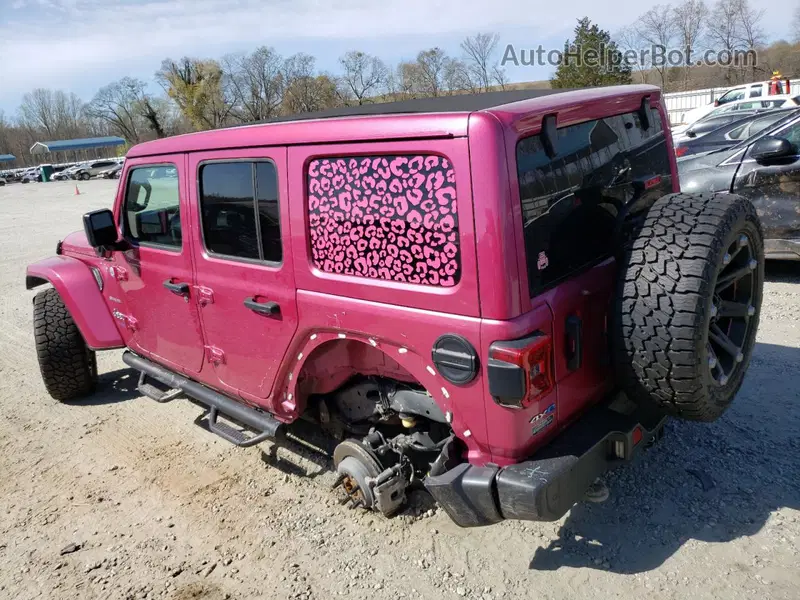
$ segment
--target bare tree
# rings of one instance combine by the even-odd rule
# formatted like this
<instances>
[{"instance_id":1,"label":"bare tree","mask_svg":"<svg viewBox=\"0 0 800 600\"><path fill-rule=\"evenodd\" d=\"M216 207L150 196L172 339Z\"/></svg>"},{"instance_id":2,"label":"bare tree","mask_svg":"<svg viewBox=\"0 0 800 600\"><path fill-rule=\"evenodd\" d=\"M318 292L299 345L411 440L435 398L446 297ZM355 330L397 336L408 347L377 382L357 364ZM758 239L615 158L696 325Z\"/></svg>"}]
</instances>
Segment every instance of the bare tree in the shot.
<instances>
[{"instance_id":1,"label":"bare tree","mask_svg":"<svg viewBox=\"0 0 800 600\"><path fill-rule=\"evenodd\" d=\"M629 26L620 30L614 37L618 44L619 49L623 54L627 52L634 53L637 57L629 66L638 73L638 78L642 84L647 83L647 78L648 70L647 65L641 62L638 58L641 49L644 44L635 26Z\"/></svg>"},{"instance_id":2,"label":"bare tree","mask_svg":"<svg viewBox=\"0 0 800 600\"><path fill-rule=\"evenodd\" d=\"M100 89L88 106L87 113L94 118L106 121L114 132L131 143L138 143L142 141L141 134L146 125L142 112L146 86L145 82L134 78L126 77Z\"/></svg>"},{"instance_id":3,"label":"bare tree","mask_svg":"<svg viewBox=\"0 0 800 600\"><path fill-rule=\"evenodd\" d=\"M461 48L464 54L464 61L472 83L471 88L475 88L478 92L488 91L497 80L498 75L502 70L495 58L499 38L499 34L480 33L472 37L467 37L461 44Z\"/></svg>"},{"instance_id":4,"label":"bare tree","mask_svg":"<svg viewBox=\"0 0 800 600\"><path fill-rule=\"evenodd\" d=\"M23 97L23 101L19 109L19 121L29 132L38 132L51 140L75 137L80 134L84 109L83 102L73 93L68 94L62 91L37 88Z\"/></svg>"},{"instance_id":5,"label":"bare tree","mask_svg":"<svg viewBox=\"0 0 800 600\"><path fill-rule=\"evenodd\" d=\"M474 79L467 64L461 60L451 60L445 69L444 78L445 89L450 93L455 93L468 91L472 93L480 92L481 90Z\"/></svg>"},{"instance_id":6,"label":"bare tree","mask_svg":"<svg viewBox=\"0 0 800 600\"><path fill-rule=\"evenodd\" d=\"M80 137L82 133L86 106L80 98L72 92L68 93L56 91L54 95L55 103L55 110L57 126L57 136L64 138L73 138Z\"/></svg>"},{"instance_id":7,"label":"bare tree","mask_svg":"<svg viewBox=\"0 0 800 600\"><path fill-rule=\"evenodd\" d=\"M359 105L372 101L372 97L377 96L384 88L388 75L388 70L385 64L378 58L359 51L351 51L340 58L339 62L344 70L341 80L343 85L342 95L346 102L352 99Z\"/></svg>"},{"instance_id":8,"label":"bare tree","mask_svg":"<svg viewBox=\"0 0 800 600\"><path fill-rule=\"evenodd\" d=\"M677 31L676 25L670 5L656 5L641 16L635 25L637 35L645 43L653 48L654 52L660 52L662 59L657 59L655 55L651 57L651 66L659 75L662 88L667 89L667 74L669 67L664 57L674 43Z\"/></svg>"},{"instance_id":9,"label":"bare tree","mask_svg":"<svg viewBox=\"0 0 800 600\"><path fill-rule=\"evenodd\" d=\"M315 110L317 105L315 78L314 74L316 59L312 56L301 52L290 57L284 61L282 70L286 88L284 102L286 110L291 113L309 112Z\"/></svg>"},{"instance_id":10,"label":"bare tree","mask_svg":"<svg viewBox=\"0 0 800 600\"><path fill-rule=\"evenodd\" d=\"M289 114L318 111L335 106L338 102L337 83L332 77L326 74L315 74L315 57L300 52L290 57L284 62L283 73L285 80L285 89L283 103L283 111Z\"/></svg>"},{"instance_id":11,"label":"bare tree","mask_svg":"<svg viewBox=\"0 0 800 600\"><path fill-rule=\"evenodd\" d=\"M30 129L42 129L45 134L51 139L55 138L58 126L55 106L54 93L51 89L38 88L23 96L22 103L19 108L20 121Z\"/></svg>"},{"instance_id":12,"label":"bare tree","mask_svg":"<svg viewBox=\"0 0 800 600\"><path fill-rule=\"evenodd\" d=\"M800 43L800 2L795 9L791 27L791 31L793 32L793 41L796 43Z\"/></svg>"},{"instance_id":13,"label":"bare tree","mask_svg":"<svg viewBox=\"0 0 800 600\"><path fill-rule=\"evenodd\" d=\"M284 60L272 47L260 47L250 54L229 55L223 58L222 64L226 75L226 83L229 87L235 104L238 118L243 121L260 121L274 117L279 113L284 89L284 79L282 71Z\"/></svg>"},{"instance_id":14,"label":"bare tree","mask_svg":"<svg viewBox=\"0 0 800 600\"><path fill-rule=\"evenodd\" d=\"M749 0L739 0L739 7L740 33L739 42L743 49L754 54L766 41L766 36L761 26L761 22L765 13L765 9L757 10L753 9L750 5ZM754 55L752 58L748 57L749 64L743 66L749 66L752 80L756 79L757 61Z\"/></svg>"},{"instance_id":15,"label":"bare tree","mask_svg":"<svg viewBox=\"0 0 800 600\"><path fill-rule=\"evenodd\" d=\"M735 56L738 42L741 38L740 10L741 6L740 0L718 0L711 13L708 22L708 29L709 41L721 51L729 52L731 57ZM725 81L727 85L731 85L734 73L733 69L725 69Z\"/></svg>"},{"instance_id":16,"label":"bare tree","mask_svg":"<svg viewBox=\"0 0 800 600\"><path fill-rule=\"evenodd\" d=\"M445 76L450 60L446 53L440 48L437 47L422 51L417 56L415 71L419 79L419 90L424 96L435 97L440 96L445 90Z\"/></svg>"},{"instance_id":17,"label":"bare tree","mask_svg":"<svg viewBox=\"0 0 800 600\"><path fill-rule=\"evenodd\" d=\"M400 62L394 71L390 71L388 76L386 85L389 95L396 100L405 100L420 97L421 93L420 90L422 77L420 73L420 65L416 62Z\"/></svg>"},{"instance_id":18,"label":"bare tree","mask_svg":"<svg viewBox=\"0 0 800 600\"><path fill-rule=\"evenodd\" d=\"M502 90L506 90L506 86L511 82L505 70L496 63L492 68L492 75L494 83L498 87Z\"/></svg>"},{"instance_id":19,"label":"bare tree","mask_svg":"<svg viewBox=\"0 0 800 600\"><path fill-rule=\"evenodd\" d=\"M673 14L676 32L682 50L687 53L687 62L683 68L683 89L688 90L691 65L689 61L693 51L697 50L703 35L709 11L703 0L686 0L681 4L675 7Z\"/></svg>"}]
</instances>

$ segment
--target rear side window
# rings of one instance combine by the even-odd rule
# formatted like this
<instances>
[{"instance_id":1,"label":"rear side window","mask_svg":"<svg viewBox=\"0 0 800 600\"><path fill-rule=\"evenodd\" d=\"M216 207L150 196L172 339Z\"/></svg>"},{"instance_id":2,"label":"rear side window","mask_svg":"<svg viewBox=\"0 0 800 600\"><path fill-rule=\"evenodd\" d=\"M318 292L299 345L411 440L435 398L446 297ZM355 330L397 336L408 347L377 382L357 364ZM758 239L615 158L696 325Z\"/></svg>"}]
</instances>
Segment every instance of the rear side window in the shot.
<instances>
[{"instance_id":1,"label":"rear side window","mask_svg":"<svg viewBox=\"0 0 800 600\"><path fill-rule=\"evenodd\" d=\"M141 243L147 243L179 248L182 242L178 180L174 165L159 165L161 166L136 167L130 171L126 192L124 214L126 237Z\"/></svg>"},{"instance_id":2,"label":"rear side window","mask_svg":"<svg viewBox=\"0 0 800 600\"><path fill-rule=\"evenodd\" d=\"M762 88L760 87L756 87L751 89L749 96L750 98L754 98L761 97L762 95Z\"/></svg>"},{"instance_id":3,"label":"rear side window","mask_svg":"<svg viewBox=\"0 0 800 600\"><path fill-rule=\"evenodd\" d=\"M312 160L308 168L308 224L313 264L324 272L442 287L453 287L459 282L461 271L456 186L453 166L447 158L431 154L329 157Z\"/></svg>"},{"instance_id":4,"label":"rear side window","mask_svg":"<svg viewBox=\"0 0 800 600\"><path fill-rule=\"evenodd\" d=\"M637 112L587 122L558 129L558 154L551 159L546 155L539 135L519 140L516 153L530 294L535 295L582 269L603 260L612 254L617 216L622 207L633 198L634 190L648 183L648 196L660 196L671 191L670 165L662 123L657 110L649 109L651 126L643 130Z\"/></svg>"},{"instance_id":5,"label":"rear side window","mask_svg":"<svg viewBox=\"0 0 800 600\"><path fill-rule=\"evenodd\" d=\"M768 114L763 117L754 120L738 127L730 131L726 137L731 140L742 140L753 136L765 129L785 116L785 115L776 112L772 114Z\"/></svg>"},{"instance_id":6,"label":"rear side window","mask_svg":"<svg viewBox=\"0 0 800 600\"><path fill-rule=\"evenodd\" d=\"M282 249L278 205L277 173L274 164L270 162L237 161L204 164L200 170L200 204L204 241L207 250L211 253L229 257L279 263L282 259Z\"/></svg>"}]
</instances>

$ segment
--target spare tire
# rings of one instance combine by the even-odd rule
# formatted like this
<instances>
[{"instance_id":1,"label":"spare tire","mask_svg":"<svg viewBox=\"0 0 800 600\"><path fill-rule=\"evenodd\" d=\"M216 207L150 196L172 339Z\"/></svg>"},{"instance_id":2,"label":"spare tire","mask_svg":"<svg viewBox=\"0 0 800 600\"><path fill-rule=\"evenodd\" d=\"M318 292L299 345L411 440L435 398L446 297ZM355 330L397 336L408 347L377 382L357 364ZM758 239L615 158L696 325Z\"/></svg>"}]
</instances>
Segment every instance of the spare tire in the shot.
<instances>
[{"instance_id":1,"label":"spare tire","mask_svg":"<svg viewBox=\"0 0 800 600\"><path fill-rule=\"evenodd\" d=\"M715 421L727 409L740 387L752 353L760 314L764 273L763 230L753 205L746 198L726 193L677 194L666 195L656 201L627 241L619 262L619 271L612 324L612 346L617 374L622 388L634 401L656 407L666 414L694 421Z\"/></svg>"}]
</instances>

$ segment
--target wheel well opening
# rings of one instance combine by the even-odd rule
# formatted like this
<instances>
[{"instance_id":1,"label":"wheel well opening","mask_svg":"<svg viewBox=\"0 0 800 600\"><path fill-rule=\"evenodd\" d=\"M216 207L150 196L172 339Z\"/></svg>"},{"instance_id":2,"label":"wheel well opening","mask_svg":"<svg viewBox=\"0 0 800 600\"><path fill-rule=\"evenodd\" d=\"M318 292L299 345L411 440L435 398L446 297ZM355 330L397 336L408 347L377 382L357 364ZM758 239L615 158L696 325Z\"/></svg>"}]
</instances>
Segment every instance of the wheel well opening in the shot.
<instances>
[{"instance_id":1,"label":"wheel well opening","mask_svg":"<svg viewBox=\"0 0 800 600\"><path fill-rule=\"evenodd\" d=\"M26 275L26 289L30 290L50 282L46 279L41 277L30 275Z\"/></svg>"},{"instance_id":2,"label":"wheel well opening","mask_svg":"<svg viewBox=\"0 0 800 600\"><path fill-rule=\"evenodd\" d=\"M331 393L358 376L371 377L382 377L413 385L419 385L418 381L410 372L380 349L359 340L351 339L344 340L338 339L325 342L314 349L304 363L298 375L296 394L303 407L309 397L313 395ZM374 390L364 390L367 399L374 399L378 392Z\"/></svg>"}]
</instances>

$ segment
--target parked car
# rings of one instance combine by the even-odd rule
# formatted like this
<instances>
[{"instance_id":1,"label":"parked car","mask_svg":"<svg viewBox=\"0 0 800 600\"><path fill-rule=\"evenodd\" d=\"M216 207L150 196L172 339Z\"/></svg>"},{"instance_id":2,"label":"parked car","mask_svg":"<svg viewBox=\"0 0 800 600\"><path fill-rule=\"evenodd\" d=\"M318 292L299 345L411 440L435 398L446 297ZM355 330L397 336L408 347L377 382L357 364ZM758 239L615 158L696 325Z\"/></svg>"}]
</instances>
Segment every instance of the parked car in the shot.
<instances>
[{"instance_id":1,"label":"parked car","mask_svg":"<svg viewBox=\"0 0 800 600\"><path fill-rule=\"evenodd\" d=\"M71 165L67 166L59 172L54 174L53 179L56 180L67 180L71 179L76 170L83 167L87 163L78 163Z\"/></svg>"},{"instance_id":2,"label":"parked car","mask_svg":"<svg viewBox=\"0 0 800 600\"><path fill-rule=\"evenodd\" d=\"M712 110L709 115L718 115L730 112L753 110L768 110L791 107L800 105L800 96L794 95L775 95L760 99L749 99L736 101L724 104Z\"/></svg>"},{"instance_id":3,"label":"parked car","mask_svg":"<svg viewBox=\"0 0 800 600\"><path fill-rule=\"evenodd\" d=\"M688 192L730 192L746 198L752 202L761 216L764 230L766 257L775 259L800 260L800 155L800 111L790 111L787 116L758 134L731 148L699 156L678 160L682 188Z\"/></svg>"},{"instance_id":4,"label":"parked car","mask_svg":"<svg viewBox=\"0 0 800 600\"><path fill-rule=\"evenodd\" d=\"M98 176L108 179L114 179L119 178L120 173L122 168L122 164L118 163L111 167L100 172Z\"/></svg>"},{"instance_id":5,"label":"parked car","mask_svg":"<svg viewBox=\"0 0 800 600\"><path fill-rule=\"evenodd\" d=\"M98 175L105 170L116 165L116 162L112 160L102 160L83 164L80 168L79 168L72 172L71 177L74 179L83 180L87 180Z\"/></svg>"},{"instance_id":6,"label":"parked car","mask_svg":"<svg viewBox=\"0 0 800 600\"><path fill-rule=\"evenodd\" d=\"M697 112L694 117L687 117L685 124L672 128L673 136L680 136L697 123L707 119L732 113L756 112L765 111L782 108L787 108L800 105L800 96L782 95L776 95L765 98L755 100L751 99L739 100L727 103L715 108L712 106L710 110L701 115Z\"/></svg>"},{"instance_id":7,"label":"parked car","mask_svg":"<svg viewBox=\"0 0 800 600\"><path fill-rule=\"evenodd\" d=\"M5 186L7 183L7 179L6 181L5 177L0 177L0 186Z\"/></svg>"},{"instance_id":8,"label":"parked car","mask_svg":"<svg viewBox=\"0 0 800 600\"><path fill-rule=\"evenodd\" d=\"M57 256L27 266L27 288L53 284L34 298L34 336L44 384L54 399L65 401L91 394L97 377L95 351L123 347L122 361L140 372L139 393L162 403L185 394L208 408L202 421L209 431L241 447L269 440L290 444L304 422L332 441L337 489L346 503L391 515L403 505L411 483L421 482L460 526L488 525L504 519L553 520L562 516L607 469L631 459L660 437L668 416L701 421L719 419L739 390L753 349L761 304L764 260L759 219L749 200L732 194L680 194L661 90L653 86L622 86L558 92L519 90L333 109L284 122L204 132L143 143L129 150L113 207L85 214L83 231L68 235L56 248Z\"/></svg>"},{"instance_id":9,"label":"parked car","mask_svg":"<svg viewBox=\"0 0 800 600\"><path fill-rule=\"evenodd\" d=\"M765 99L783 97L781 96L792 97L797 96L797 90L793 90L787 81L783 82L782 93L774 95L770 94L772 83L771 81L767 81L741 85L732 87L725 92L718 98L710 103L693 109L688 111L683 115L682 124L690 124L708 114L716 108L728 104L747 101L757 99Z\"/></svg>"},{"instance_id":10,"label":"parked car","mask_svg":"<svg viewBox=\"0 0 800 600\"><path fill-rule=\"evenodd\" d=\"M673 136L673 140L677 145L686 140L699 138L714 131L726 125L736 122L741 119L759 114L764 111L739 111L736 113L728 113L720 115L704 117L695 123L682 134Z\"/></svg>"},{"instance_id":11,"label":"parked car","mask_svg":"<svg viewBox=\"0 0 800 600\"><path fill-rule=\"evenodd\" d=\"M717 128L707 134L696 137L685 137L675 143L676 156L681 157L728 148L738 144L748 139L778 121L785 118L790 114L796 113L799 109L778 109L771 111L752 114Z\"/></svg>"},{"instance_id":12,"label":"parked car","mask_svg":"<svg viewBox=\"0 0 800 600\"><path fill-rule=\"evenodd\" d=\"M31 168L23 172L19 181L24 184L34 182L41 182L41 176L40 171L38 167L34 168Z\"/></svg>"}]
</instances>

